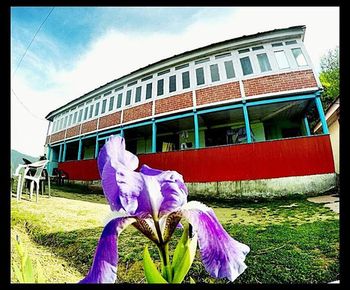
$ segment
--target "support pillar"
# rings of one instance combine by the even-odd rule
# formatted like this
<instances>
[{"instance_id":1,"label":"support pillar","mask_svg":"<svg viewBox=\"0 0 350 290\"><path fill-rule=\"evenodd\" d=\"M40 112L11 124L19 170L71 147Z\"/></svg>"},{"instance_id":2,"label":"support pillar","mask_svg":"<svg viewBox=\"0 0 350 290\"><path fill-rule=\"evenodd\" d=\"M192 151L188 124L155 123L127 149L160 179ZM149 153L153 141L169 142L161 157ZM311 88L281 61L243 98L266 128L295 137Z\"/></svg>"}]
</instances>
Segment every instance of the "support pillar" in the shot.
<instances>
[{"instance_id":1,"label":"support pillar","mask_svg":"<svg viewBox=\"0 0 350 290\"><path fill-rule=\"evenodd\" d=\"M309 125L306 115L303 119L304 124L307 136L310 136L311 134Z\"/></svg>"},{"instance_id":2,"label":"support pillar","mask_svg":"<svg viewBox=\"0 0 350 290\"><path fill-rule=\"evenodd\" d=\"M66 158L66 153L67 145L65 142L63 145L63 151L62 162L64 162Z\"/></svg>"},{"instance_id":3,"label":"support pillar","mask_svg":"<svg viewBox=\"0 0 350 290\"><path fill-rule=\"evenodd\" d=\"M315 101L319 115L322 126L323 132L325 134L329 134L329 132L326 119L325 116L322 104L319 93L318 95L317 93L315 100Z\"/></svg>"},{"instance_id":4,"label":"support pillar","mask_svg":"<svg viewBox=\"0 0 350 290\"><path fill-rule=\"evenodd\" d=\"M98 134L96 137L95 150L95 157L96 159L98 155L98 151L99 143Z\"/></svg>"},{"instance_id":5,"label":"support pillar","mask_svg":"<svg viewBox=\"0 0 350 290\"><path fill-rule=\"evenodd\" d=\"M251 143L252 142L251 135L249 119L248 111L246 105L247 104L243 104L243 112L244 116L245 124L247 139L247 143Z\"/></svg>"},{"instance_id":6,"label":"support pillar","mask_svg":"<svg viewBox=\"0 0 350 290\"><path fill-rule=\"evenodd\" d=\"M58 162L61 162L62 156L62 145L64 144L60 144L59 147L60 147L59 150Z\"/></svg>"},{"instance_id":7,"label":"support pillar","mask_svg":"<svg viewBox=\"0 0 350 290\"><path fill-rule=\"evenodd\" d=\"M80 137L79 142L78 149L78 153L77 160L81 160L81 156L82 146L82 140Z\"/></svg>"},{"instance_id":8,"label":"support pillar","mask_svg":"<svg viewBox=\"0 0 350 290\"><path fill-rule=\"evenodd\" d=\"M199 132L198 117L197 112L194 112L194 125L195 141L194 139L195 147L196 149L200 148Z\"/></svg>"},{"instance_id":9,"label":"support pillar","mask_svg":"<svg viewBox=\"0 0 350 290\"><path fill-rule=\"evenodd\" d=\"M152 153L156 153L156 140L157 130L157 126L154 120L152 120Z\"/></svg>"}]
</instances>

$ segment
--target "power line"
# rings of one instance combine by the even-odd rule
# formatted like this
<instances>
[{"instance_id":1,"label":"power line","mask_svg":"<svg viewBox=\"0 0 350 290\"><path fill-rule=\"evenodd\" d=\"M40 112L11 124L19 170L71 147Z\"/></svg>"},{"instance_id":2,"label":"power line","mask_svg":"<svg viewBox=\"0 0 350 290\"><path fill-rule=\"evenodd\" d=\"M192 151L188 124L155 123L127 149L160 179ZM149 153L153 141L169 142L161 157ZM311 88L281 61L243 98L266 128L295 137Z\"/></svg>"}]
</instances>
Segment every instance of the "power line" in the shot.
<instances>
[{"instance_id":1,"label":"power line","mask_svg":"<svg viewBox=\"0 0 350 290\"><path fill-rule=\"evenodd\" d=\"M49 12L45 19L43 21L40 25L33 37L26 49L19 62L17 65L17 66L12 76L13 77L17 71L28 50L36 37L41 28L44 24L54 9L56 7L53 7Z\"/></svg>"}]
</instances>

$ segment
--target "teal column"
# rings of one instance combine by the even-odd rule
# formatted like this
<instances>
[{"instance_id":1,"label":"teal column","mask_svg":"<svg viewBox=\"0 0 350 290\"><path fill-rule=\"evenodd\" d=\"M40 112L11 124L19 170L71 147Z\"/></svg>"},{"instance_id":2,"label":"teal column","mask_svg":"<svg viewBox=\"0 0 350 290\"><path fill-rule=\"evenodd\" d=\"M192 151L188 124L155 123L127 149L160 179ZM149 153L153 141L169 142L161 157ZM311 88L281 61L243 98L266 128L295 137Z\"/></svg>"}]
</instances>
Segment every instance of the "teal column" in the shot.
<instances>
[{"instance_id":1,"label":"teal column","mask_svg":"<svg viewBox=\"0 0 350 290\"><path fill-rule=\"evenodd\" d=\"M96 138L95 149L95 158L97 158L98 154L98 149L99 145L98 147L99 143L98 140L99 142L98 136L97 134Z\"/></svg>"},{"instance_id":2,"label":"teal column","mask_svg":"<svg viewBox=\"0 0 350 290\"><path fill-rule=\"evenodd\" d=\"M197 112L194 112L194 127L195 141L194 139L195 147L196 149L200 148L199 132L198 117Z\"/></svg>"},{"instance_id":3,"label":"teal column","mask_svg":"<svg viewBox=\"0 0 350 290\"><path fill-rule=\"evenodd\" d=\"M124 131L122 127L120 130L120 136L123 137L124 137Z\"/></svg>"},{"instance_id":4,"label":"teal column","mask_svg":"<svg viewBox=\"0 0 350 290\"><path fill-rule=\"evenodd\" d=\"M51 161L50 160L51 156L51 150L52 150L50 145L48 145L48 151L47 160Z\"/></svg>"},{"instance_id":5,"label":"teal column","mask_svg":"<svg viewBox=\"0 0 350 290\"><path fill-rule=\"evenodd\" d=\"M311 135L310 130L309 124L306 115L303 119L304 124L307 136L310 136Z\"/></svg>"},{"instance_id":6,"label":"teal column","mask_svg":"<svg viewBox=\"0 0 350 290\"><path fill-rule=\"evenodd\" d=\"M62 154L62 144L60 144L59 154L58 158L58 162L61 162Z\"/></svg>"},{"instance_id":7,"label":"teal column","mask_svg":"<svg viewBox=\"0 0 350 290\"><path fill-rule=\"evenodd\" d=\"M80 137L79 142L78 149L78 153L77 160L81 160L81 156L82 146L82 140Z\"/></svg>"},{"instance_id":8,"label":"teal column","mask_svg":"<svg viewBox=\"0 0 350 290\"><path fill-rule=\"evenodd\" d=\"M66 153L67 145L65 142L63 145L63 151L62 162L64 162L66 157Z\"/></svg>"},{"instance_id":9,"label":"teal column","mask_svg":"<svg viewBox=\"0 0 350 290\"><path fill-rule=\"evenodd\" d=\"M247 139L247 143L251 143L252 142L251 135L249 119L248 112L246 105L247 104L243 104L243 112L244 116L245 124Z\"/></svg>"},{"instance_id":10,"label":"teal column","mask_svg":"<svg viewBox=\"0 0 350 290\"><path fill-rule=\"evenodd\" d=\"M323 130L324 135L325 134L329 134L329 132L325 116L321 100L319 94L317 94L315 100L315 101L319 115Z\"/></svg>"},{"instance_id":11,"label":"teal column","mask_svg":"<svg viewBox=\"0 0 350 290\"><path fill-rule=\"evenodd\" d=\"M153 121L152 119L152 153L156 153L156 143L157 137L156 139L157 131L157 126L154 119Z\"/></svg>"}]
</instances>

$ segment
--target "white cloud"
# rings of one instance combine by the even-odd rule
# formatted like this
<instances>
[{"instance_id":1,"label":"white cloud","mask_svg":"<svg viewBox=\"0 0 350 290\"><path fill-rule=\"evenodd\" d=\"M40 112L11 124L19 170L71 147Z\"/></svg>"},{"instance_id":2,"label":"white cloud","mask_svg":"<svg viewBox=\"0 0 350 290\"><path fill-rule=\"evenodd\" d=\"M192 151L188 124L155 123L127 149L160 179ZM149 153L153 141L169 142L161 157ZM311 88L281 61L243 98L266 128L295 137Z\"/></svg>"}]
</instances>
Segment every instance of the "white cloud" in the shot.
<instances>
[{"instance_id":1,"label":"white cloud","mask_svg":"<svg viewBox=\"0 0 350 290\"><path fill-rule=\"evenodd\" d=\"M40 59L33 53L28 54L34 66L40 68L47 73L47 79L42 82L53 84L42 90L34 85L28 77L19 70L13 85L17 94L22 100L36 115L45 116L54 109L104 84L142 67L165 58L206 45L232 38L278 28L282 28L297 25L306 25L305 45L316 68L320 57L329 49L335 47L339 42L339 7L301 7L245 7L232 9L232 13L228 14L223 13L209 17L210 9L198 14L195 21L184 30L176 34L152 33L127 33L110 29L86 47L86 52L77 56L75 62L71 64L68 69L61 69L62 60L56 59L50 61L46 59ZM11 114L11 141L14 148L29 154L42 154L48 123L36 120L20 106L17 100L12 95ZM54 51L55 47L48 39L42 38ZM54 55L64 55L57 52Z\"/></svg>"}]
</instances>

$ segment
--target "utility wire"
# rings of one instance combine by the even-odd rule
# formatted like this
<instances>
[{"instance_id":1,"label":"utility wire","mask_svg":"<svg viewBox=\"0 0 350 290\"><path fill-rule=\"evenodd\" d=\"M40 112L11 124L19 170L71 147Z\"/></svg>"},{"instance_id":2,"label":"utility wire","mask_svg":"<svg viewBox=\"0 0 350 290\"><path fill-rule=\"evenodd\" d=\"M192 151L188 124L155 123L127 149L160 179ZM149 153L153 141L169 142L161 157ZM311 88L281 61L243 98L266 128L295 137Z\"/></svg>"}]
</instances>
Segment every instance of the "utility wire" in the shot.
<instances>
[{"instance_id":1,"label":"utility wire","mask_svg":"<svg viewBox=\"0 0 350 290\"><path fill-rule=\"evenodd\" d=\"M29 49L36 37L42 27L50 15L53 11L55 7L53 7L49 12L43 21L38 28L30 42L20 60L17 65L15 70L12 75L12 79L13 78L16 73L20 65L27 53ZM21 105L33 116L38 119L47 121L46 120L46 119L38 117L28 109L20 99L15 92L11 86L11 90Z\"/></svg>"}]
</instances>

